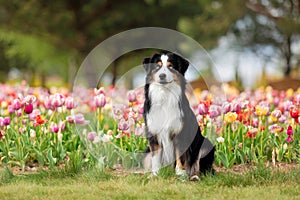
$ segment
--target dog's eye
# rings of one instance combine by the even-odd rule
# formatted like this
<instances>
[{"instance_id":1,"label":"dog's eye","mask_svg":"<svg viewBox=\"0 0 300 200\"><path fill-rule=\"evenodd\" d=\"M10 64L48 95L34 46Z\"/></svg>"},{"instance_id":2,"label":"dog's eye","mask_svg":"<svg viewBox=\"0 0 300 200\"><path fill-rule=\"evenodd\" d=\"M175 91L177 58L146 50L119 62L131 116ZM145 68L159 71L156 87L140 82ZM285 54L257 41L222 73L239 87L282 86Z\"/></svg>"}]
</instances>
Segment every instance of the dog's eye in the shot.
<instances>
[{"instance_id":1,"label":"dog's eye","mask_svg":"<svg viewBox=\"0 0 300 200\"><path fill-rule=\"evenodd\" d=\"M157 65L160 67L162 66L162 62L160 61L156 63L158 64Z\"/></svg>"},{"instance_id":2,"label":"dog's eye","mask_svg":"<svg viewBox=\"0 0 300 200\"><path fill-rule=\"evenodd\" d=\"M173 66L171 62L167 62L167 67L172 68L173 68Z\"/></svg>"}]
</instances>

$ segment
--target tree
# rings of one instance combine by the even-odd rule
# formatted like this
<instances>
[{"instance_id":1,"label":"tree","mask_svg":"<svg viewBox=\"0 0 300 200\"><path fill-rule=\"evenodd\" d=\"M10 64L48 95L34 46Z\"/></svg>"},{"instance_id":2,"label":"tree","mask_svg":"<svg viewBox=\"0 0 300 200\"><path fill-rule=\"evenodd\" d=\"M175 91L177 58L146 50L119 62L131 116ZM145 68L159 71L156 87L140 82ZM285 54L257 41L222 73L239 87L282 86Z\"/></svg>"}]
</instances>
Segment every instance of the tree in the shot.
<instances>
[{"instance_id":1,"label":"tree","mask_svg":"<svg viewBox=\"0 0 300 200\"><path fill-rule=\"evenodd\" d=\"M283 58L285 61L285 66L284 75L289 77L293 67L296 67L296 63L291 61L296 60L296 52L293 52L292 47L295 44L299 43L300 39L300 0L288 0L284 1L280 0L244 0L248 9L243 18L238 21L232 31L236 36L242 46L251 48L260 55L267 57L269 59L277 55L279 58Z\"/></svg>"},{"instance_id":2,"label":"tree","mask_svg":"<svg viewBox=\"0 0 300 200\"><path fill-rule=\"evenodd\" d=\"M70 54L77 58L77 66L82 60L84 56L98 44L109 37L117 33L133 28L148 26L153 26L177 29L179 22L182 18L187 19L192 18L203 12L204 6L208 1L205 2L194 0L183 1L179 0L168 1L156 0L143 0L139 1L133 0L126 0L122 1L112 0L105 1L93 0L68 0L64 1L58 0L49 1L45 0L38 1L32 0L25 1L15 0L8 1L0 0L0 9L1 13L0 18L1 25L0 30L5 31L11 30L14 32L35 38L50 44L61 52L71 52ZM115 78L118 72L116 64L111 68ZM14 43L19 43L15 39Z\"/></svg>"}]
</instances>

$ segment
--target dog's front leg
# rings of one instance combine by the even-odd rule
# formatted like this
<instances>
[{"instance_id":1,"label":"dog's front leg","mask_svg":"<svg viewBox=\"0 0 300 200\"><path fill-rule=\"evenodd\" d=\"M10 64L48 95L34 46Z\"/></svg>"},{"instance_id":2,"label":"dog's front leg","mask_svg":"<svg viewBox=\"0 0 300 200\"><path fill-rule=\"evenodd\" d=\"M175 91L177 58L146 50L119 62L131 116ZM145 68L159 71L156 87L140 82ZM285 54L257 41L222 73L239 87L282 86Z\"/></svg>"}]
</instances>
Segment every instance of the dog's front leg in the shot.
<instances>
[{"instance_id":1,"label":"dog's front leg","mask_svg":"<svg viewBox=\"0 0 300 200\"><path fill-rule=\"evenodd\" d=\"M162 152L161 148L159 144L156 136L152 136L148 139L149 143L150 149L152 156L151 164L152 166L152 174L156 176L157 174L158 176L158 171L159 171L162 165Z\"/></svg>"},{"instance_id":2,"label":"dog's front leg","mask_svg":"<svg viewBox=\"0 0 300 200\"><path fill-rule=\"evenodd\" d=\"M160 148L158 149L157 150L153 152L152 159L152 174L156 176L158 175L158 171L159 171L162 165L162 152Z\"/></svg>"}]
</instances>

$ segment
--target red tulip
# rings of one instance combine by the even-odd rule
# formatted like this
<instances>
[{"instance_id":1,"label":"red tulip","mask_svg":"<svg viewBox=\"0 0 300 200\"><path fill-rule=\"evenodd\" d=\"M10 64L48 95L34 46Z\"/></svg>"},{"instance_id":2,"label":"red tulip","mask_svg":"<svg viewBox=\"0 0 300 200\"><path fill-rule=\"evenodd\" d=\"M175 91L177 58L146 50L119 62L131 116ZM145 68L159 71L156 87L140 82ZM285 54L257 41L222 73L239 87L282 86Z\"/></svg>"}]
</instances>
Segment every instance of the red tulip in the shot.
<instances>
[{"instance_id":1,"label":"red tulip","mask_svg":"<svg viewBox=\"0 0 300 200\"><path fill-rule=\"evenodd\" d=\"M292 107L290 110L290 114L292 118L298 118L299 115L299 111L296 107Z\"/></svg>"}]
</instances>

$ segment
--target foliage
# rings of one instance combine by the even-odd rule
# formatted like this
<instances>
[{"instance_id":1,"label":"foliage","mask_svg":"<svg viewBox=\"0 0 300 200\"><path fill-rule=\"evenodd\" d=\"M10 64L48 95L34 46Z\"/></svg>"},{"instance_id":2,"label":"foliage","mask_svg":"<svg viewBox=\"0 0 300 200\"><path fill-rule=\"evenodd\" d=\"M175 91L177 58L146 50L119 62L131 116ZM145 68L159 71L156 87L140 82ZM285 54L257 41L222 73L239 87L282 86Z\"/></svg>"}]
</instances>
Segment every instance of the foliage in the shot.
<instances>
[{"instance_id":1,"label":"foliage","mask_svg":"<svg viewBox=\"0 0 300 200\"><path fill-rule=\"evenodd\" d=\"M244 14L244 16L240 18L231 30L231 32L235 35L239 45L243 48L250 48L256 52L258 56L263 56L268 61L276 56L284 60L284 62L280 64L284 67L284 74L287 76L291 75L292 69L298 67L297 60L297 56L298 52L294 50L293 46L299 44L300 27L299 18L300 11L299 7L300 3L298 0L285 1L283 2L279 0L271 1L270 0L264 1L256 1L244 0L246 7L247 5L247 10Z\"/></svg>"},{"instance_id":2,"label":"foliage","mask_svg":"<svg viewBox=\"0 0 300 200\"><path fill-rule=\"evenodd\" d=\"M142 160L148 144L144 135L143 108L143 91L139 89L135 91L111 88L107 90L103 88L91 90L87 89L74 90L72 94L68 93L65 89L55 90L49 93L44 88L32 88L25 84L18 86L4 84L0 85L3 93L0 97L0 163L12 166L18 166L24 171L31 166L48 167L63 166L70 171L77 172L83 168L98 165L102 170L120 165L129 169L142 167ZM300 147L299 116L300 94L291 90L281 92L267 88L266 90L246 91L237 96L230 96L226 98L205 91L195 94L198 101L197 105L192 105L204 135L211 139L216 146L216 165L230 168L235 164L264 165L270 163L299 163Z\"/></svg>"}]
</instances>

